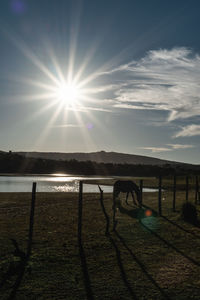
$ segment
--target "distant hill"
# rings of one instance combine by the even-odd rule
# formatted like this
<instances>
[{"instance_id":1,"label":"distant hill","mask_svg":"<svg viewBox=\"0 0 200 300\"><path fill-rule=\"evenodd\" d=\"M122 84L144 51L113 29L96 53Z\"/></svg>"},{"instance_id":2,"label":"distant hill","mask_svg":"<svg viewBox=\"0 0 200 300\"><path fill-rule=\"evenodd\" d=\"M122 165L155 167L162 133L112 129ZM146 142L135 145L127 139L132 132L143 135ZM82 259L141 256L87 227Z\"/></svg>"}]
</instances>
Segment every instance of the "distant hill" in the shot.
<instances>
[{"instance_id":1,"label":"distant hill","mask_svg":"<svg viewBox=\"0 0 200 300\"><path fill-rule=\"evenodd\" d=\"M30 152L11 152L13 151L6 152L0 151L0 174L49 174L60 173L64 174L87 175L125 176L170 176L174 174L183 176L191 174L192 175L199 175L200 169L200 165L196 165L173 162L166 160L137 155L123 154L111 152L79 153L52 153Z\"/></svg>"},{"instance_id":2,"label":"distant hill","mask_svg":"<svg viewBox=\"0 0 200 300\"><path fill-rule=\"evenodd\" d=\"M168 164L173 165L178 164L186 166L191 166L191 164L188 164L171 161L156 158L131 154L127 154L114 152L110 152L100 151L101 152L81 153L67 153L45 152L16 152L17 154L30 158L39 158L55 160L60 160L67 161L75 159L75 160L80 161L93 161L99 163L104 162L102 163L124 164L143 165L147 165L160 166Z\"/></svg>"}]
</instances>

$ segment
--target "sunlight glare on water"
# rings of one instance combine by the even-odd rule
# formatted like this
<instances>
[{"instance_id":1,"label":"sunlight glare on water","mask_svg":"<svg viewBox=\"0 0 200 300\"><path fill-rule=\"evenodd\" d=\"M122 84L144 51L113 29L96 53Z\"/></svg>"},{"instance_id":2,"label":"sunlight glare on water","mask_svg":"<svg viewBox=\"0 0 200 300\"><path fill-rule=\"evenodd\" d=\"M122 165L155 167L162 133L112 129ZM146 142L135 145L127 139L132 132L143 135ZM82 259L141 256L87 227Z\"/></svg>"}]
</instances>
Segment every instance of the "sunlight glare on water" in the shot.
<instances>
[{"instance_id":1,"label":"sunlight glare on water","mask_svg":"<svg viewBox=\"0 0 200 300\"><path fill-rule=\"evenodd\" d=\"M46 181L55 182L70 182L74 180L74 177L62 176L56 176L54 177L50 177L45 179Z\"/></svg>"},{"instance_id":2,"label":"sunlight glare on water","mask_svg":"<svg viewBox=\"0 0 200 300\"><path fill-rule=\"evenodd\" d=\"M37 183L37 192L78 192L79 188L79 181L82 180L102 179L102 177L71 176L64 174L52 174L49 176L44 176L40 175L36 176L0 176L0 192L32 192L32 183L35 182ZM84 192L99 192L98 186L93 184L84 184L84 189L83 187ZM101 188L102 187L105 192L112 192L112 186L103 186L102 184Z\"/></svg>"},{"instance_id":3,"label":"sunlight glare on water","mask_svg":"<svg viewBox=\"0 0 200 300\"><path fill-rule=\"evenodd\" d=\"M45 175L41 175L13 176L0 176L0 192L32 192L32 183L35 182L37 183L37 192L79 192L79 181L88 181L83 186L83 193L89 193L93 192L95 193L99 193L98 183L93 184L93 180L99 180L103 179L103 183L106 180L112 180L114 179L109 177L95 176L78 176L67 174L56 173L56 174ZM105 193L113 193L113 185L100 185L102 189ZM151 190L144 187L143 192L153 192L156 190Z\"/></svg>"}]
</instances>

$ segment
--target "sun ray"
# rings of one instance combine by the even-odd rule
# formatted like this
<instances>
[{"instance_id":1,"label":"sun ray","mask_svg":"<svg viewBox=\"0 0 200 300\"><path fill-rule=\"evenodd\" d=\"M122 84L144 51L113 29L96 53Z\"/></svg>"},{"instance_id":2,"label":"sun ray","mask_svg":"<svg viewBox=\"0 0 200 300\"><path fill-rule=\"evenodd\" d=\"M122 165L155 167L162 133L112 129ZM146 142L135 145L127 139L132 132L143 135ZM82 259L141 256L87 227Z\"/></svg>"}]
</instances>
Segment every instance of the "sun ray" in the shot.
<instances>
[{"instance_id":1,"label":"sun ray","mask_svg":"<svg viewBox=\"0 0 200 300\"><path fill-rule=\"evenodd\" d=\"M63 129L64 130L61 130L62 137L63 143L63 144L68 143L67 135L68 131ZM65 109L63 112L63 123L61 124L66 124L68 119L69 110Z\"/></svg>"},{"instance_id":2,"label":"sun ray","mask_svg":"<svg viewBox=\"0 0 200 300\"><path fill-rule=\"evenodd\" d=\"M64 76L62 71L57 61L57 59L52 47L49 45L48 44L47 49L48 53L54 67L58 75L60 81L64 81Z\"/></svg>"},{"instance_id":3,"label":"sun ray","mask_svg":"<svg viewBox=\"0 0 200 300\"><path fill-rule=\"evenodd\" d=\"M19 103L34 102L43 100L48 101L46 100L50 101L54 101L55 100L55 96L51 95L53 94L49 92L49 93L32 94L15 95L14 100L15 100L15 104Z\"/></svg>"},{"instance_id":4,"label":"sun ray","mask_svg":"<svg viewBox=\"0 0 200 300\"><path fill-rule=\"evenodd\" d=\"M81 131L83 138L84 144L84 148L85 146L86 151L91 152L93 148L94 150L95 148L95 144L92 139L90 134L89 133L86 125L83 121L80 114L76 111L75 110L75 115L77 122L80 126Z\"/></svg>"},{"instance_id":5,"label":"sun ray","mask_svg":"<svg viewBox=\"0 0 200 300\"><path fill-rule=\"evenodd\" d=\"M33 146L34 146L34 148L38 149L42 148L43 145L46 141L46 139L49 133L52 128L52 126L57 119L58 116L62 109L62 105L58 106L56 110L46 125L44 129L39 135L37 140Z\"/></svg>"},{"instance_id":6,"label":"sun ray","mask_svg":"<svg viewBox=\"0 0 200 300\"><path fill-rule=\"evenodd\" d=\"M83 60L83 62L81 66L79 68L77 72L74 77L74 82L77 83L79 82L81 77L89 63L90 63L96 52L98 48L98 46L100 43L100 39L98 39L93 45L87 53L87 54Z\"/></svg>"},{"instance_id":7,"label":"sun ray","mask_svg":"<svg viewBox=\"0 0 200 300\"><path fill-rule=\"evenodd\" d=\"M50 84L45 83L41 81L35 80L32 78L19 77L15 77L14 79L14 77L11 79L16 81L14 82L18 82L20 83L29 85L34 87L38 87L43 89L47 91L54 91L54 89L52 85Z\"/></svg>"},{"instance_id":8,"label":"sun ray","mask_svg":"<svg viewBox=\"0 0 200 300\"><path fill-rule=\"evenodd\" d=\"M96 126L106 130L104 123L98 120L98 119L92 111L106 111L103 100L97 98L96 94L100 93L105 90L99 87L89 86L94 80L102 75L113 63L108 62L89 75L84 77L83 76L98 47L98 42L94 43L85 57L80 67L76 71L75 59L76 55L78 35L79 34L80 10L78 20L73 32L71 28L68 67L66 71L63 65L60 66L59 62L53 48L49 45L46 50L49 60L55 71L54 73L48 66L41 62L41 61L33 51L21 40L12 36L8 37L23 54L26 57L40 70L43 76L37 75L37 79L20 77L16 78L16 82L22 83L27 89L27 94L17 95L15 98L15 102L20 99L20 102L33 102L42 100L48 102L36 112L27 117L23 122L27 124L36 121L41 115L45 115L54 105L56 108L52 116L46 124L44 128L40 133L34 147L36 148L41 147L45 142L48 135L61 112L62 112L62 122L66 125L70 111L73 111L76 121L80 128L86 151L90 151L97 148L92 137ZM63 128L60 132L62 132L63 142L66 138L66 135L69 131ZM88 121L83 121L81 114L83 111L82 107L88 118ZM33 93L28 93L31 87L33 87Z\"/></svg>"},{"instance_id":9,"label":"sun ray","mask_svg":"<svg viewBox=\"0 0 200 300\"><path fill-rule=\"evenodd\" d=\"M80 3L79 3L76 8L76 10L74 6L74 14L72 15L71 23L70 28L70 39L69 43L70 47L69 52L69 61L68 70L67 81L70 82L72 81L74 70L74 65L76 54L77 48L77 44L79 32L80 22L81 11L81 7ZM76 15L74 15L75 14L76 12Z\"/></svg>"},{"instance_id":10,"label":"sun ray","mask_svg":"<svg viewBox=\"0 0 200 300\"><path fill-rule=\"evenodd\" d=\"M57 105L57 103L53 102L51 102L46 105L42 107L37 111L30 116L29 114L24 120L23 118L23 123L27 123L25 124L31 123L37 120L41 115L45 114L48 110L52 108L52 107Z\"/></svg>"},{"instance_id":11,"label":"sun ray","mask_svg":"<svg viewBox=\"0 0 200 300\"><path fill-rule=\"evenodd\" d=\"M59 81L50 71L41 61L33 52L25 43L22 39L14 37L15 36L10 33L4 31L4 33L9 39L24 55L41 71L50 79L56 84L60 83L59 82Z\"/></svg>"}]
</instances>

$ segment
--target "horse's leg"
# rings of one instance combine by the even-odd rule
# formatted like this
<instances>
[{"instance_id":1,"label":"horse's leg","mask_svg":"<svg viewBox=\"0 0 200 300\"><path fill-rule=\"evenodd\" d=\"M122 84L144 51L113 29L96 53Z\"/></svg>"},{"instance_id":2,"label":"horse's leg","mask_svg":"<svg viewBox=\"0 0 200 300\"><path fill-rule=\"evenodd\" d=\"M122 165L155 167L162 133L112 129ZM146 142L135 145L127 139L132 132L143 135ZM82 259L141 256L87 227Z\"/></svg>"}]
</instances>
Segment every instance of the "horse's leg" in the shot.
<instances>
[{"instance_id":1,"label":"horse's leg","mask_svg":"<svg viewBox=\"0 0 200 300\"><path fill-rule=\"evenodd\" d=\"M128 200L129 192L127 192L126 197L126 203L128 206Z\"/></svg>"},{"instance_id":2,"label":"horse's leg","mask_svg":"<svg viewBox=\"0 0 200 300\"><path fill-rule=\"evenodd\" d=\"M140 189L136 188L138 189L135 189L135 193L137 197L137 202L139 207L141 208L142 207L141 200L141 193Z\"/></svg>"},{"instance_id":3,"label":"horse's leg","mask_svg":"<svg viewBox=\"0 0 200 300\"><path fill-rule=\"evenodd\" d=\"M137 204L135 200L134 193L132 190L131 193L133 200L133 202L136 206Z\"/></svg>"}]
</instances>

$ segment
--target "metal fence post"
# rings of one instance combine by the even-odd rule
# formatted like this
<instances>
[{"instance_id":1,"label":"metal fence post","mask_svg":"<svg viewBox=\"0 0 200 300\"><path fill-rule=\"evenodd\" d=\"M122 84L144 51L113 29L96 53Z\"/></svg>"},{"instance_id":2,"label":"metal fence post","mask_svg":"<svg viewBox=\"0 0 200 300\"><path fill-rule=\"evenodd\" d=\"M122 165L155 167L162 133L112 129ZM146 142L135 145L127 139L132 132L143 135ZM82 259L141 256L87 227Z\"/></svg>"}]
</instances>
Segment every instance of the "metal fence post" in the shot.
<instances>
[{"instance_id":1,"label":"metal fence post","mask_svg":"<svg viewBox=\"0 0 200 300\"><path fill-rule=\"evenodd\" d=\"M35 204L36 194L36 182L33 182L32 191L32 195L31 208L30 215L29 232L28 242L27 251L27 258L29 258L31 254L32 246L33 231L34 221Z\"/></svg>"}]
</instances>

